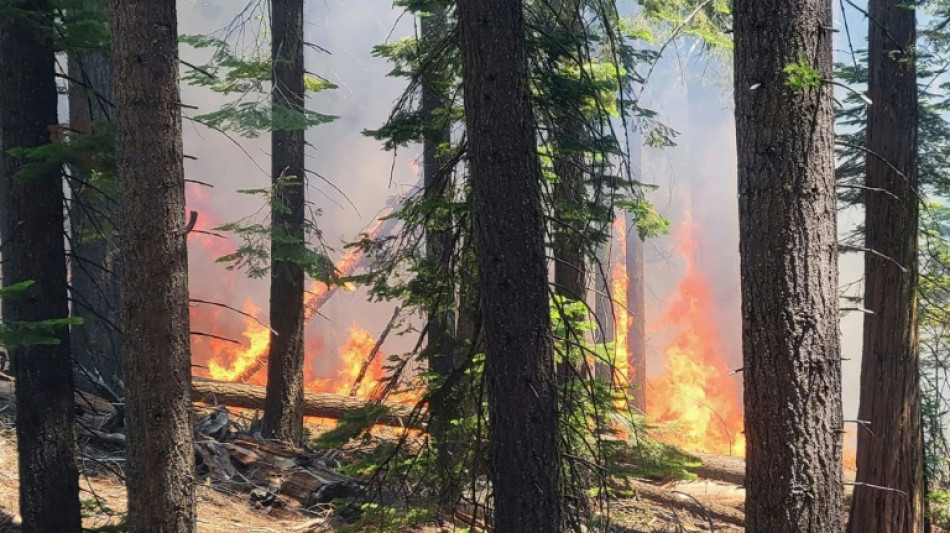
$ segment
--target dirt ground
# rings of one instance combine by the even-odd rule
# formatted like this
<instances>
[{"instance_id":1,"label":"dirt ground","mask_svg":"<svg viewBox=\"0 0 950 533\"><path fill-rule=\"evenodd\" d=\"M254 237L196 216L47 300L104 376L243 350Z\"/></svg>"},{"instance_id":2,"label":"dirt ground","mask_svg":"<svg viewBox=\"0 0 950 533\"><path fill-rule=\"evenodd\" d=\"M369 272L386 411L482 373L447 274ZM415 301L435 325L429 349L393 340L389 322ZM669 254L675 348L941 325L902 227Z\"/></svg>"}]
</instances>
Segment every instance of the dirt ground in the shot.
<instances>
[{"instance_id":1,"label":"dirt ground","mask_svg":"<svg viewBox=\"0 0 950 533\"><path fill-rule=\"evenodd\" d=\"M300 508L256 509L245 492L225 492L208 484L196 486L197 532L202 533L257 532L262 533L298 533L339 531L344 524L341 519L332 516L329 508L304 509ZM115 464L106 468L100 458L82 457L80 461L81 473L80 490L86 513L84 524L88 529L114 523L127 506L126 494L120 470ZM708 519L633 498L611 500L609 511L619 533L680 533L709 531ZM19 533L18 498L19 482L17 472L16 442L12 419L12 406L0 404L0 533ZM706 481L675 483L666 487L692 495L704 501L739 507L744 499L743 491L736 486ZM428 525L405 529L406 533L433 533L453 531L457 528ZM737 527L716 523L715 531L742 531ZM91 502L102 502L107 509Z\"/></svg>"}]
</instances>

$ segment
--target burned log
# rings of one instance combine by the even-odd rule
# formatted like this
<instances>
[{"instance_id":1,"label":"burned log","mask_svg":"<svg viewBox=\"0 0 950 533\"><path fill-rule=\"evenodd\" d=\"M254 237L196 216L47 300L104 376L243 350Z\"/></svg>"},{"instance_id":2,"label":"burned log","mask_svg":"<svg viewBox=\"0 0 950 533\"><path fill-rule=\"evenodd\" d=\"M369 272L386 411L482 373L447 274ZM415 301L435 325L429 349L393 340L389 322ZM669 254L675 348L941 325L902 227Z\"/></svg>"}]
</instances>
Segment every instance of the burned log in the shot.
<instances>
[{"instance_id":1,"label":"burned log","mask_svg":"<svg viewBox=\"0 0 950 533\"><path fill-rule=\"evenodd\" d=\"M196 379L192 382L192 397L194 401L210 405L224 405L232 407L255 409L263 409L265 393L264 387L247 384ZM306 393L304 397L303 410L304 416L336 419L340 419L367 406L368 402L362 399L324 393ZM412 406L390 403L384 403L387 412L376 420L376 424L421 429L423 425L421 420L411 420Z\"/></svg>"}]
</instances>

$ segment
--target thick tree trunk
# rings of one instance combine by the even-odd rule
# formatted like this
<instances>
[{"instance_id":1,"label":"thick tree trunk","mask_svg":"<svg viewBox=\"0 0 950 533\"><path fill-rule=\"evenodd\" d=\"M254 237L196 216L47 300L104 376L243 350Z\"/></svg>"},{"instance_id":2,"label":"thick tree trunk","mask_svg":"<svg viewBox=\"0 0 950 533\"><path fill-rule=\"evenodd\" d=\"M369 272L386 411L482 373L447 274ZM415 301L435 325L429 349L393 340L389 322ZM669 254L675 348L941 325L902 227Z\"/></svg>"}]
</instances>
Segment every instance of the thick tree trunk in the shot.
<instances>
[{"instance_id":1,"label":"thick tree trunk","mask_svg":"<svg viewBox=\"0 0 950 533\"><path fill-rule=\"evenodd\" d=\"M463 82L473 178L478 263L487 351L485 370L488 389L491 433L495 532L502 533L554 533L560 531L560 475L558 445L557 401L550 327L541 202L541 176L529 92L523 6L521 0L462 0L458 4L463 63Z\"/></svg>"},{"instance_id":2,"label":"thick tree trunk","mask_svg":"<svg viewBox=\"0 0 950 533\"><path fill-rule=\"evenodd\" d=\"M5 288L27 280L35 283L22 295L2 298L3 323L12 326L21 323L66 318L69 314L64 240L63 185L61 172L57 167L37 176L15 177L26 161L9 154L11 148L30 148L49 143L51 130L57 123L57 94L55 78L53 45L49 38L52 28L41 25L52 17L48 2L32 0L14 5L32 16L0 18L0 162L0 240L2 244L2 277ZM81 527L73 423L73 383L68 329L61 328L54 332L58 345L9 348L16 380L16 431L18 443L20 511L23 533L79 532Z\"/></svg>"},{"instance_id":3,"label":"thick tree trunk","mask_svg":"<svg viewBox=\"0 0 950 533\"><path fill-rule=\"evenodd\" d=\"M73 166L71 186L72 199L69 208L71 235L70 285L73 302L72 314L83 319L83 324L71 330L72 355L81 368L76 369L77 387L87 392L102 393L98 380L111 391L122 396L121 339L119 332L119 274L116 201L103 188L92 184L92 172L99 169L92 158L82 158L82 163ZM68 70L71 81L69 89L69 124L74 135L93 135L93 122L112 120L112 71L108 50L85 50L68 54ZM108 9L108 2L102 2L102 10Z\"/></svg>"},{"instance_id":4,"label":"thick tree trunk","mask_svg":"<svg viewBox=\"0 0 950 533\"><path fill-rule=\"evenodd\" d=\"M834 176L832 86L820 80L796 89L791 72L806 80L813 71L823 80L832 78L832 0L738 0L734 3L736 124L737 128L743 329L745 432L747 440L746 527L750 533L836 532L842 530L842 429L840 351L838 329L836 223Z\"/></svg>"},{"instance_id":5,"label":"thick tree trunk","mask_svg":"<svg viewBox=\"0 0 950 533\"><path fill-rule=\"evenodd\" d=\"M138 533L189 533L195 530L190 350L185 205L176 8L174 0L154 0L147 2L113 1L112 37L116 115L116 152L119 198L119 218L124 222L119 244L126 267L122 276L121 326L124 333L123 352L136 355L125 359L126 396L128 517L129 530Z\"/></svg>"},{"instance_id":6,"label":"thick tree trunk","mask_svg":"<svg viewBox=\"0 0 950 533\"><path fill-rule=\"evenodd\" d=\"M635 227L628 230L626 264L629 280L627 292L627 299L631 320L631 325L628 332L627 342L628 362L628 379L630 387L631 406L645 413L646 409L646 392L647 382L646 378L645 307L644 290L645 286L644 271L644 244Z\"/></svg>"},{"instance_id":7,"label":"thick tree trunk","mask_svg":"<svg viewBox=\"0 0 950 533\"><path fill-rule=\"evenodd\" d=\"M917 300L918 215L917 128L916 24L915 9L902 0L872 0L869 4L869 96L873 103L868 109L866 172L866 222L865 246L876 253L865 253L865 307L874 313L865 315L859 419L870 422L870 431L858 427L858 484L853 494L849 532L914 533L923 531L924 514L921 416L918 359ZM882 490L869 485L902 491Z\"/></svg>"},{"instance_id":8,"label":"thick tree trunk","mask_svg":"<svg viewBox=\"0 0 950 533\"><path fill-rule=\"evenodd\" d=\"M303 436L303 418L301 410L304 384L304 272L300 265L289 258L302 256L302 248L306 246L304 229L306 185L303 130L281 130L276 123L272 132L272 176L275 192L272 220L270 321L272 329L268 359L267 400L264 413L262 430L265 437L285 440L300 446ZM273 73L272 106L301 112L304 106L303 0L273 0L271 4L272 48Z\"/></svg>"}]
</instances>

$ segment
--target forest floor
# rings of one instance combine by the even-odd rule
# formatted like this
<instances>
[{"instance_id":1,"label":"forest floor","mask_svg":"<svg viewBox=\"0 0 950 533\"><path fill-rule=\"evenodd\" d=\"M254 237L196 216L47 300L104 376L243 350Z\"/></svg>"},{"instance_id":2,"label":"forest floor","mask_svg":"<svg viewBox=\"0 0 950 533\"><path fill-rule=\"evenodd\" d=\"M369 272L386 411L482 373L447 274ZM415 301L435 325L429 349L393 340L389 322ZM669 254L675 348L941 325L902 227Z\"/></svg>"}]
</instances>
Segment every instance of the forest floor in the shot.
<instances>
[{"instance_id":1,"label":"forest floor","mask_svg":"<svg viewBox=\"0 0 950 533\"><path fill-rule=\"evenodd\" d=\"M741 523L744 491L739 484L700 478L696 480L660 483L631 478L612 487L613 495L607 503L613 531L620 533L685 533L710 531L710 519L716 532L743 531L734 524ZM208 475L199 475L196 490L198 533L246 532L283 533L381 531L377 526L359 528L345 520L329 505L306 508L285 498L282 503L264 506L254 503L247 490L235 490L212 481ZM84 503L84 525L91 530L118 522L126 506L126 494L121 471L122 460L121 453L108 452L100 453L89 449L89 442L85 440L81 452L81 498ZM14 408L0 399L0 533L19 533L16 441L12 417ZM464 527L441 526L430 518L408 526L386 531L429 533L456 531ZM364 450L372 450L374 443L364 443L341 452L350 461ZM741 458L719 458L726 465L725 470L733 472L743 464ZM393 440L394 431L373 438Z\"/></svg>"},{"instance_id":2,"label":"forest floor","mask_svg":"<svg viewBox=\"0 0 950 533\"><path fill-rule=\"evenodd\" d=\"M227 492L206 482L196 487L198 533L258 532L263 533L293 533L349 531L351 527L342 520L331 515L321 517L302 509L284 508L257 509L250 503L246 493ZM709 531L707 518L637 498L618 498L610 501L610 513L620 533L672 533ZM116 523L126 507L125 487L118 473L113 473L88 460L81 462L81 497L84 501L84 526L92 530ZM16 457L16 441L11 420L0 418L0 533L19 533L18 498L18 481ZM675 488L706 501L740 507L744 498L743 491L734 485L701 480L678 483ZM403 532L432 533L454 531L456 528L427 524L404 527ZM718 522L715 531L742 531L738 527ZM97 499L101 504L91 505Z\"/></svg>"}]
</instances>

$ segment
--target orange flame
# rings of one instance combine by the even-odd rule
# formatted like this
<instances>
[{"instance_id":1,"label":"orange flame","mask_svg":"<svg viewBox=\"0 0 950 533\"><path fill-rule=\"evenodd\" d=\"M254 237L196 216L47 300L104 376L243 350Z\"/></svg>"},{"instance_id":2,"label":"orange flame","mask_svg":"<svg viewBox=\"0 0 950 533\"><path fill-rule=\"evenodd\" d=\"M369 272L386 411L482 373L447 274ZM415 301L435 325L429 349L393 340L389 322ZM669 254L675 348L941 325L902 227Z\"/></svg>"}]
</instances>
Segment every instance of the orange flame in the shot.
<instances>
[{"instance_id":1,"label":"orange flame","mask_svg":"<svg viewBox=\"0 0 950 533\"><path fill-rule=\"evenodd\" d=\"M306 291L304 297L305 320L309 320L318 309L322 300L327 297L332 287L318 281L314 281ZM362 249L355 247L351 247L346 250L343 257L335 266L338 275L345 277L352 274L363 257L364 253ZM365 232L366 238L371 239L375 239L382 228L383 224L383 220L377 220L371 228ZM349 291L355 290L355 286L351 283L347 283L344 288Z\"/></svg>"},{"instance_id":2,"label":"orange flame","mask_svg":"<svg viewBox=\"0 0 950 533\"><path fill-rule=\"evenodd\" d=\"M270 330L250 317L245 317L243 321L244 325L244 330L241 334L245 342L241 347L228 342L216 339L211 339L211 358L208 364L208 373L212 379L224 381L233 381L268 351L270 339ZM245 304L242 311L257 318L261 311L250 298Z\"/></svg>"},{"instance_id":3,"label":"orange flame","mask_svg":"<svg viewBox=\"0 0 950 533\"><path fill-rule=\"evenodd\" d=\"M675 290L675 295L662 316L661 323L675 329L675 335L662 352L667 369L659 378L651 380L647 403L648 414L657 422L672 422L676 429L658 437L667 442L691 451L743 455L745 450L742 410L735 382L729 377L716 326L712 318L715 312L708 282L696 264L695 226L687 214L687 219L681 226L677 236L679 254L685 258L687 265L686 274Z\"/></svg>"},{"instance_id":4,"label":"orange flame","mask_svg":"<svg viewBox=\"0 0 950 533\"><path fill-rule=\"evenodd\" d=\"M358 376L363 363L370 353L376 342L373 336L364 329L354 324L348 330L348 338L343 346L339 348L340 362L336 378L322 385L332 390L327 391L343 395L348 395L351 387ZM368 398L379 380L384 376L381 360L383 356L381 351L374 358L356 392L357 397Z\"/></svg>"}]
</instances>

